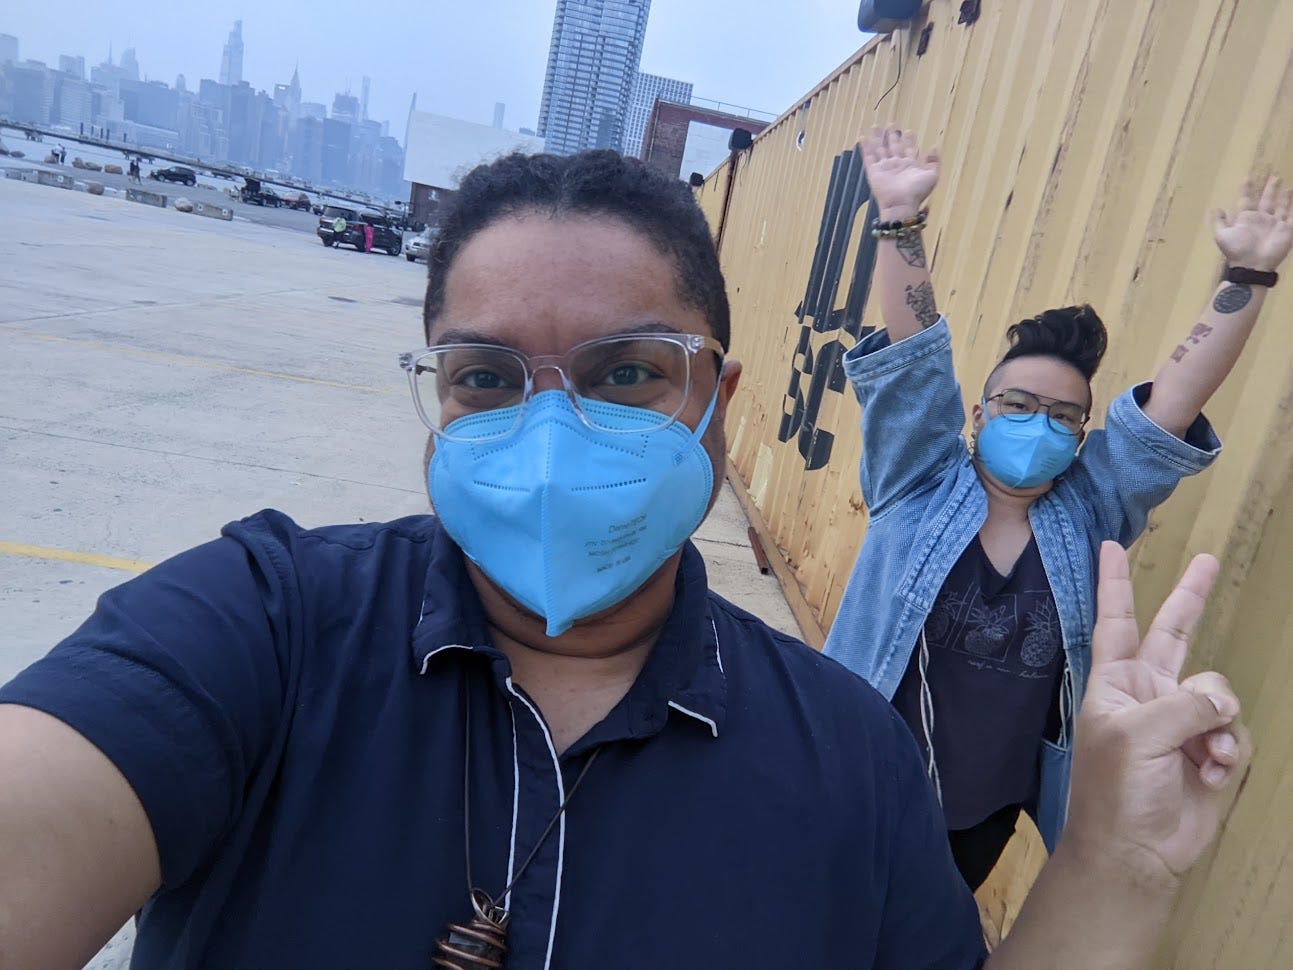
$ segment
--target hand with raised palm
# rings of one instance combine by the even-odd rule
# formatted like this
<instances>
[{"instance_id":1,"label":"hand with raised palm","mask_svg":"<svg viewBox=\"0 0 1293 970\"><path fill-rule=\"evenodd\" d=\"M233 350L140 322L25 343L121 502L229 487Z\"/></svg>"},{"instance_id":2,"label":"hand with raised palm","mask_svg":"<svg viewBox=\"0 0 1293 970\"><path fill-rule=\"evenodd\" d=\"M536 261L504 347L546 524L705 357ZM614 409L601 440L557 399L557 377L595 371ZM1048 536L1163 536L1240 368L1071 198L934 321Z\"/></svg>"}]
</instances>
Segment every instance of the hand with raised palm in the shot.
<instances>
[{"instance_id":1,"label":"hand with raised palm","mask_svg":"<svg viewBox=\"0 0 1293 970\"><path fill-rule=\"evenodd\" d=\"M1281 189L1280 179L1272 174L1259 190L1259 181L1249 179L1243 184L1237 208L1233 215L1223 210L1216 214L1215 236L1217 243L1229 265L1264 271L1274 271L1293 249L1293 189Z\"/></svg>"},{"instance_id":2,"label":"hand with raised palm","mask_svg":"<svg viewBox=\"0 0 1293 970\"><path fill-rule=\"evenodd\" d=\"M1092 645L1093 665L1075 736L1075 755L1069 817L1065 837L1150 879L1176 880L1195 862L1215 836L1226 800L1224 790L1242 773L1252 753L1248 733L1239 719L1240 702L1223 675L1209 671L1179 681L1192 636L1219 570L1217 560L1206 555L1195 558L1142 639L1136 620L1126 552L1116 543L1105 542L1101 551L1097 623Z\"/></svg>"},{"instance_id":3,"label":"hand with raised palm","mask_svg":"<svg viewBox=\"0 0 1293 970\"><path fill-rule=\"evenodd\" d=\"M882 128L876 127L859 138L858 144L872 197L879 208L882 221L914 216L938 183L940 158L934 150L921 154L915 133L900 129L891 124Z\"/></svg>"}]
</instances>

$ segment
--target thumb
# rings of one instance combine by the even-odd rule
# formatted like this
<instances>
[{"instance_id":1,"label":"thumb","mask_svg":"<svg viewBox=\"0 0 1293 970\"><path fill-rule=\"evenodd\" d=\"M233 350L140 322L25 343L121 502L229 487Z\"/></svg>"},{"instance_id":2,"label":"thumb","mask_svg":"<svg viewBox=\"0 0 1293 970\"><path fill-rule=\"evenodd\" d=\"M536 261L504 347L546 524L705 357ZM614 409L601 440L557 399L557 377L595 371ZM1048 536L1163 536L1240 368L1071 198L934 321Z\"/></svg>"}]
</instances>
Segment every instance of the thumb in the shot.
<instances>
[{"instance_id":1,"label":"thumb","mask_svg":"<svg viewBox=\"0 0 1293 970\"><path fill-rule=\"evenodd\" d=\"M1228 227L1232 224L1228 214L1224 209L1219 209L1214 212L1215 224L1215 228L1218 232Z\"/></svg>"},{"instance_id":2,"label":"thumb","mask_svg":"<svg viewBox=\"0 0 1293 970\"><path fill-rule=\"evenodd\" d=\"M1178 690L1171 694L1155 699L1125 713L1124 727L1136 750L1146 758L1160 757L1179 749L1190 739L1229 724L1237 713L1228 699L1186 690Z\"/></svg>"}]
</instances>

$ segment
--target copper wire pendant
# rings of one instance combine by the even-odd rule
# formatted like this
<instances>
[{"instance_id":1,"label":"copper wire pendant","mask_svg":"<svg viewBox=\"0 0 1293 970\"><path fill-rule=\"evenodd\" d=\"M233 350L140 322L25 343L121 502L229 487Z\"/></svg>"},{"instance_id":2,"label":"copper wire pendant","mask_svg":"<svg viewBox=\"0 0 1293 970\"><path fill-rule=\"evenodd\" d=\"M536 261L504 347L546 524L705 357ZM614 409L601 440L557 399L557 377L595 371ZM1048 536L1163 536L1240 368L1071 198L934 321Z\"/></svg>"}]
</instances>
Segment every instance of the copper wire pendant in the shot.
<instances>
[{"instance_id":1,"label":"copper wire pendant","mask_svg":"<svg viewBox=\"0 0 1293 970\"><path fill-rule=\"evenodd\" d=\"M500 907L495 906L489 896L482 890L472 889L471 900L475 916L467 925L449 923L447 936L436 941L436 953L432 964L443 970L500 970L506 955L506 932L510 914Z\"/></svg>"}]
</instances>

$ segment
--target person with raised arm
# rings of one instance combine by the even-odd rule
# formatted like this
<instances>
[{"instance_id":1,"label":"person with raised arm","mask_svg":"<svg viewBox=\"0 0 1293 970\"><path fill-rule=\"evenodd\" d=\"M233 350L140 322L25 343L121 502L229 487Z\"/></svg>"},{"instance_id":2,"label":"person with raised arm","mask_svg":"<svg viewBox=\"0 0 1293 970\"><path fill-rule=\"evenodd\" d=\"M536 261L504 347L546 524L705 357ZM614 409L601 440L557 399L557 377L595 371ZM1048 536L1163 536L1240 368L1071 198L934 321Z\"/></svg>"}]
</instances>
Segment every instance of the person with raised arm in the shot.
<instances>
[{"instance_id":1,"label":"person with raised arm","mask_svg":"<svg viewBox=\"0 0 1293 970\"><path fill-rule=\"evenodd\" d=\"M1066 817L1074 722L1090 675L1098 548L1108 539L1129 547L1182 478L1208 468L1222 446L1201 410L1236 363L1293 240L1293 195L1274 178L1245 184L1233 214L1218 213L1214 233L1226 265L1224 278L1152 381L1136 385L1111 402L1103 429L1090 428L1093 377L1106 350L1106 327L1089 305L1048 309L1008 327L1009 349L976 390L968 444L962 391L953 368L951 326L939 310L921 234L941 164L936 152L920 150L915 133L891 126L870 131L858 143L878 217L871 230L878 239L874 286L884 325L845 354L844 367L862 407L861 485L870 520L824 651L872 683L891 702L915 735L940 798L956 863L972 889L986 880L1025 810L1035 819L1048 849L1054 850Z\"/></svg>"}]
</instances>

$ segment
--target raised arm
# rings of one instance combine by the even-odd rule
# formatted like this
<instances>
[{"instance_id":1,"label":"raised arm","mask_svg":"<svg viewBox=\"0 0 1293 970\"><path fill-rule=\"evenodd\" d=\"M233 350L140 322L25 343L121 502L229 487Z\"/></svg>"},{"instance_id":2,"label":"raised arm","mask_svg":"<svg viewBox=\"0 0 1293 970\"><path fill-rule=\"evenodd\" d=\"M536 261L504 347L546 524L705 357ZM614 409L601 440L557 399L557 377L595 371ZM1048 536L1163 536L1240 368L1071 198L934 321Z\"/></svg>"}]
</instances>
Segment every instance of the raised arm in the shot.
<instances>
[{"instance_id":1,"label":"raised arm","mask_svg":"<svg viewBox=\"0 0 1293 970\"><path fill-rule=\"evenodd\" d=\"M1256 283L1222 282L1198 320L1159 371L1144 411L1162 429L1182 438L1205 405L1231 371L1251 333L1265 298L1267 287ZM1281 191L1278 178L1272 175L1261 189L1253 180L1244 184L1236 214L1218 213L1215 230L1217 244L1230 267L1273 273L1293 248L1293 190Z\"/></svg>"},{"instance_id":2,"label":"raised arm","mask_svg":"<svg viewBox=\"0 0 1293 970\"><path fill-rule=\"evenodd\" d=\"M914 133L889 126L863 135L858 141L871 194L879 209L879 221L898 222L915 219L938 182L939 158L936 152L921 154ZM874 278L885 326L893 344L937 323L939 316L920 231L913 231L897 237L879 238Z\"/></svg>"}]
</instances>

